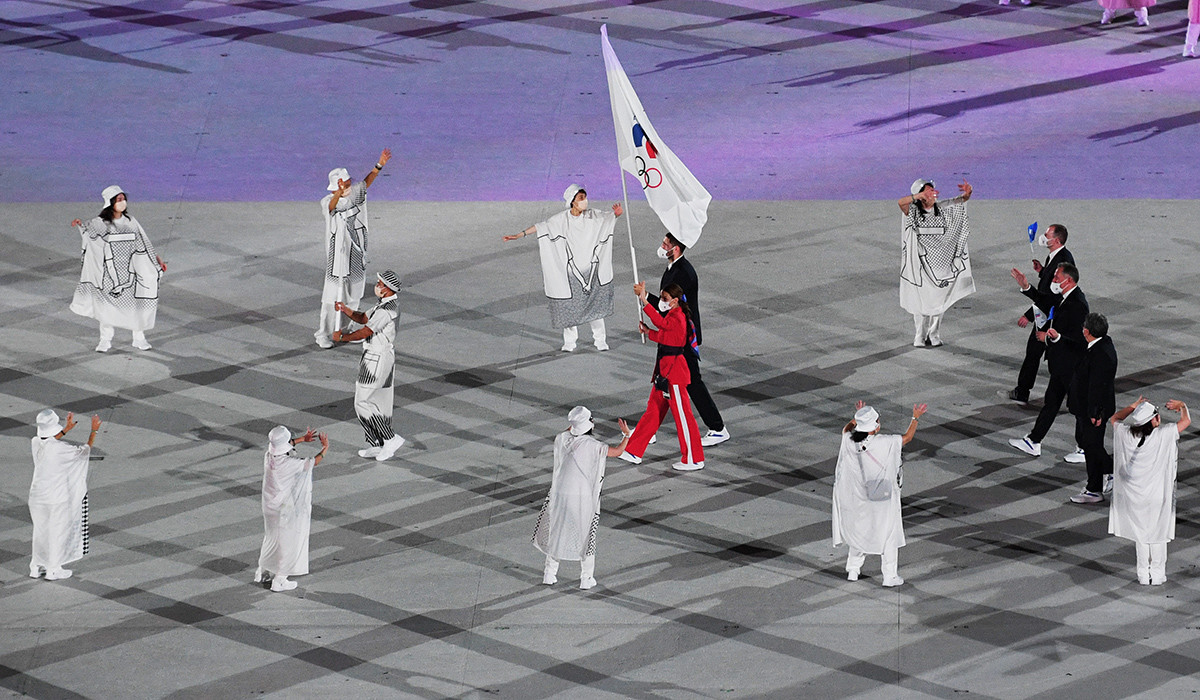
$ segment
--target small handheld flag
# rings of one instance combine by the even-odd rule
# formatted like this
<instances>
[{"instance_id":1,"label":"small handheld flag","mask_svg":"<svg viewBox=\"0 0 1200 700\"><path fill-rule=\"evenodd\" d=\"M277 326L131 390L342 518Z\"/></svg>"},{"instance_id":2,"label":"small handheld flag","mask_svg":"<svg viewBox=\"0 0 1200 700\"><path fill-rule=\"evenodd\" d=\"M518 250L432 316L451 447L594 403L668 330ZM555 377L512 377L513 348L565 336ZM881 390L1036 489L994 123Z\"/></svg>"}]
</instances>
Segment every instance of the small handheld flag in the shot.
<instances>
[{"instance_id":1,"label":"small handheld flag","mask_svg":"<svg viewBox=\"0 0 1200 700\"><path fill-rule=\"evenodd\" d=\"M1048 317L1048 321L1053 321L1055 314L1055 308L1057 307L1051 307Z\"/></svg>"},{"instance_id":2,"label":"small handheld flag","mask_svg":"<svg viewBox=\"0 0 1200 700\"><path fill-rule=\"evenodd\" d=\"M1036 237L1039 223L1035 222L1028 227L1028 237L1031 253L1036 260L1037 255L1034 249L1034 241Z\"/></svg>"}]
</instances>

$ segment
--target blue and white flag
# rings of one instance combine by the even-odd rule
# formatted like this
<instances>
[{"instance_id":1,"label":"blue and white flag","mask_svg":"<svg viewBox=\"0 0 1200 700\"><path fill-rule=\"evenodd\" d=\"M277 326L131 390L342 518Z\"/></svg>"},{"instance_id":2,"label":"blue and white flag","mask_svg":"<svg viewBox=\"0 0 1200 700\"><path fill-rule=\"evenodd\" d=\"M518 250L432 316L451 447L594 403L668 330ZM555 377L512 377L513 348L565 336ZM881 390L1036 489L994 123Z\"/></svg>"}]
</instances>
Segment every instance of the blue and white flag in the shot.
<instances>
[{"instance_id":1,"label":"blue and white flag","mask_svg":"<svg viewBox=\"0 0 1200 700\"><path fill-rule=\"evenodd\" d=\"M606 26L601 26L602 48L612 109L620 167L640 180L648 202L669 232L689 248L695 245L707 220L707 207L712 197L687 168L664 143L650 122L641 103L608 40Z\"/></svg>"}]
</instances>

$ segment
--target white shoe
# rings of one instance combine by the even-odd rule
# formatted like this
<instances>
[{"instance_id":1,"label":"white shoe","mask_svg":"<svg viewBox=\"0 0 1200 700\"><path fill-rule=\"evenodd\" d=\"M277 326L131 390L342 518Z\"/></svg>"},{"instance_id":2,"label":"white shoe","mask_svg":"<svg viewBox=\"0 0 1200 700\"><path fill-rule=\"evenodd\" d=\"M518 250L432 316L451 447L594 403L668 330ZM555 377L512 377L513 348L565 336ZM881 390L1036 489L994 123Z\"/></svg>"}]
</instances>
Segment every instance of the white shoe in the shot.
<instances>
[{"instance_id":1,"label":"white shoe","mask_svg":"<svg viewBox=\"0 0 1200 700\"><path fill-rule=\"evenodd\" d=\"M1182 57L1196 57L1195 49L1195 45L1185 45L1182 52Z\"/></svg>"},{"instance_id":2,"label":"white shoe","mask_svg":"<svg viewBox=\"0 0 1200 700\"><path fill-rule=\"evenodd\" d=\"M1138 583L1141 585L1151 585L1151 580L1150 573L1147 569L1146 571L1139 571L1137 577Z\"/></svg>"},{"instance_id":3,"label":"white shoe","mask_svg":"<svg viewBox=\"0 0 1200 700\"><path fill-rule=\"evenodd\" d=\"M107 353L111 348L111 339L101 339L95 349L96 352Z\"/></svg>"},{"instance_id":4,"label":"white shoe","mask_svg":"<svg viewBox=\"0 0 1200 700\"><path fill-rule=\"evenodd\" d=\"M652 435L648 443L649 444L654 444L657 442L657 438L656 434Z\"/></svg>"},{"instance_id":5,"label":"white shoe","mask_svg":"<svg viewBox=\"0 0 1200 700\"><path fill-rule=\"evenodd\" d=\"M679 471L694 471L703 469L705 465L704 461L694 463L690 463L679 461L672 465L672 469Z\"/></svg>"},{"instance_id":6,"label":"white shoe","mask_svg":"<svg viewBox=\"0 0 1200 700\"><path fill-rule=\"evenodd\" d=\"M726 427L718 431L710 430L701 438L701 444L703 447L707 447L719 444L730 439L730 435Z\"/></svg>"},{"instance_id":7,"label":"white shoe","mask_svg":"<svg viewBox=\"0 0 1200 700\"><path fill-rule=\"evenodd\" d=\"M139 350L144 351L152 349L152 345L144 339L136 340L132 343L132 347Z\"/></svg>"},{"instance_id":8,"label":"white shoe","mask_svg":"<svg viewBox=\"0 0 1200 700\"><path fill-rule=\"evenodd\" d=\"M847 571L847 581L855 581L859 580L860 572L858 569L852 569Z\"/></svg>"},{"instance_id":9,"label":"white shoe","mask_svg":"<svg viewBox=\"0 0 1200 700\"><path fill-rule=\"evenodd\" d=\"M54 570L48 570L45 576L46 580L58 580L70 578L73 574L73 571L66 569L59 568Z\"/></svg>"},{"instance_id":10,"label":"white shoe","mask_svg":"<svg viewBox=\"0 0 1200 700\"><path fill-rule=\"evenodd\" d=\"M358 450L358 456L369 459L376 458L383 448L377 446L373 446Z\"/></svg>"},{"instance_id":11,"label":"white shoe","mask_svg":"<svg viewBox=\"0 0 1200 700\"><path fill-rule=\"evenodd\" d=\"M929 340L931 347L940 347L944 344L940 337L941 336L930 336Z\"/></svg>"},{"instance_id":12,"label":"white shoe","mask_svg":"<svg viewBox=\"0 0 1200 700\"><path fill-rule=\"evenodd\" d=\"M609 345L605 342L595 342L595 346L598 351L605 351L609 350Z\"/></svg>"},{"instance_id":13,"label":"white shoe","mask_svg":"<svg viewBox=\"0 0 1200 700\"><path fill-rule=\"evenodd\" d=\"M576 348L576 344L565 344L561 347L561 351L571 353L569 352L574 352Z\"/></svg>"},{"instance_id":14,"label":"white shoe","mask_svg":"<svg viewBox=\"0 0 1200 700\"><path fill-rule=\"evenodd\" d=\"M289 580L286 576L280 576L276 575L272 581L271 590L275 592L281 592L296 589L298 585L297 582Z\"/></svg>"},{"instance_id":15,"label":"white shoe","mask_svg":"<svg viewBox=\"0 0 1200 700\"><path fill-rule=\"evenodd\" d=\"M1010 0L999 0L999 5L1003 6L1007 6L1010 4Z\"/></svg>"},{"instance_id":16,"label":"white shoe","mask_svg":"<svg viewBox=\"0 0 1200 700\"><path fill-rule=\"evenodd\" d=\"M1104 475L1103 480L1102 494L1107 495L1111 494L1113 490L1113 475Z\"/></svg>"},{"instance_id":17,"label":"white shoe","mask_svg":"<svg viewBox=\"0 0 1200 700\"><path fill-rule=\"evenodd\" d=\"M1104 500L1102 495L1090 492L1085 489L1078 494L1070 497L1071 502L1079 504L1089 504L1102 503Z\"/></svg>"},{"instance_id":18,"label":"white shoe","mask_svg":"<svg viewBox=\"0 0 1200 700\"><path fill-rule=\"evenodd\" d=\"M1082 448L1078 448L1071 453L1064 455L1063 460L1069 463L1076 464L1085 463L1086 459L1085 454Z\"/></svg>"},{"instance_id":19,"label":"white shoe","mask_svg":"<svg viewBox=\"0 0 1200 700\"><path fill-rule=\"evenodd\" d=\"M1111 23L1114 13L1112 10L1105 9L1102 14L1100 24L1105 25Z\"/></svg>"},{"instance_id":20,"label":"white shoe","mask_svg":"<svg viewBox=\"0 0 1200 700\"><path fill-rule=\"evenodd\" d=\"M925 339L922 335L918 335L914 337L913 346L916 347L925 347Z\"/></svg>"},{"instance_id":21,"label":"white shoe","mask_svg":"<svg viewBox=\"0 0 1200 700\"><path fill-rule=\"evenodd\" d=\"M884 576L882 583L883 587L896 587L901 585L905 582L903 578L899 576L891 577Z\"/></svg>"},{"instance_id":22,"label":"white shoe","mask_svg":"<svg viewBox=\"0 0 1200 700\"><path fill-rule=\"evenodd\" d=\"M318 346L323 349L327 349L332 348L334 344L331 338L327 336L319 336L315 337L315 341Z\"/></svg>"},{"instance_id":23,"label":"white shoe","mask_svg":"<svg viewBox=\"0 0 1200 700\"><path fill-rule=\"evenodd\" d=\"M42 573L42 567L34 564L29 565L29 577L36 579L41 577Z\"/></svg>"},{"instance_id":24,"label":"white shoe","mask_svg":"<svg viewBox=\"0 0 1200 700\"><path fill-rule=\"evenodd\" d=\"M589 590L597 585L597 581L593 578L581 579L579 587L582 590Z\"/></svg>"},{"instance_id":25,"label":"white shoe","mask_svg":"<svg viewBox=\"0 0 1200 700\"><path fill-rule=\"evenodd\" d=\"M1167 580L1165 573L1165 570L1156 570L1152 569L1150 573L1150 585L1155 586L1166 584Z\"/></svg>"},{"instance_id":26,"label":"white shoe","mask_svg":"<svg viewBox=\"0 0 1200 700\"><path fill-rule=\"evenodd\" d=\"M1032 0L1020 0L1021 4L1026 6L1030 5Z\"/></svg>"},{"instance_id":27,"label":"white shoe","mask_svg":"<svg viewBox=\"0 0 1200 700\"><path fill-rule=\"evenodd\" d=\"M544 585L552 585L557 583L557 579L556 575L547 573L544 572L542 583Z\"/></svg>"},{"instance_id":28,"label":"white shoe","mask_svg":"<svg viewBox=\"0 0 1200 700\"><path fill-rule=\"evenodd\" d=\"M1143 7L1135 10L1135 17L1138 26L1142 26L1149 27L1150 25L1148 19L1148 9Z\"/></svg>"},{"instance_id":29,"label":"white shoe","mask_svg":"<svg viewBox=\"0 0 1200 700\"><path fill-rule=\"evenodd\" d=\"M619 458L625 461L636 465L642 463L642 458L634 456L626 451L623 451Z\"/></svg>"},{"instance_id":30,"label":"white shoe","mask_svg":"<svg viewBox=\"0 0 1200 700\"><path fill-rule=\"evenodd\" d=\"M261 567L257 567L252 580L252 583L263 583L265 580L264 576L265 572Z\"/></svg>"},{"instance_id":31,"label":"white shoe","mask_svg":"<svg viewBox=\"0 0 1200 700\"><path fill-rule=\"evenodd\" d=\"M393 456L397 450L405 444L406 440L399 435L395 435L392 439L386 440L374 458L377 461L385 461Z\"/></svg>"},{"instance_id":32,"label":"white shoe","mask_svg":"<svg viewBox=\"0 0 1200 700\"><path fill-rule=\"evenodd\" d=\"M1041 448L1040 443L1034 443L1027 436L1019 439L1013 438L1008 441L1010 445L1034 457L1040 457L1041 453Z\"/></svg>"}]
</instances>

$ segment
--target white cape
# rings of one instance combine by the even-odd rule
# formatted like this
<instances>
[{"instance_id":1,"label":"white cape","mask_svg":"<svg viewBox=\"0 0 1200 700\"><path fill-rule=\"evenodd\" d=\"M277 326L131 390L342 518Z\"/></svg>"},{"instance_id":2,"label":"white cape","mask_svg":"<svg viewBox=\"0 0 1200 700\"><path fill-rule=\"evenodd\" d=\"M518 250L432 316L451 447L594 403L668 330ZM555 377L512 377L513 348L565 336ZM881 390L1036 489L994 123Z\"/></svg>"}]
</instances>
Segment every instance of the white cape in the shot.
<instances>
[{"instance_id":1,"label":"white cape","mask_svg":"<svg viewBox=\"0 0 1200 700\"><path fill-rule=\"evenodd\" d=\"M1139 439L1132 435L1128 426L1117 422L1114 426L1114 471L1108 533L1144 544L1167 543L1174 539L1176 514L1175 490L1179 433L1175 424L1163 423L1148 436L1142 446L1138 447Z\"/></svg>"},{"instance_id":2,"label":"white cape","mask_svg":"<svg viewBox=\"0 0 1200 700\"><path fill-rule=\"evenodd\" d=\"M32 444L34 471L28 501L33 523L33 557L30 564L53 570L80 558L87 552L87 513L86 502L90 447L86 445L77 446L52 438L33 437Z\"/></svg>"},{"instance_id":3,"label":"white cape","mask_svg":"<svg viewBox=\"0 0 1200 700\"><path fill-rule=\"evenodd\" d=\"M544 553L558 560L579 560L594 553L600 506L600 496L608 447L591 436L574 436L564 431L556 439L554 449L554 465L550 490L544 502L534 530L533 544Z\"/></svg>"},{"instance_id":4,"label":"white cape","mask_svg":"<svg viewBox=\"0 0 1200 700\"><path fill-rule=\"evenodd\" d=\"M567 275L574 275L586 291L590 291L594 284L606 285L612 282L612 239L617 217L611 212L601 212L589 209L577 217L571 215L569 208L536 225L546 296L553 299L567 299L572 296Z\"/></svg>"},{"instance_id":5,"label":"white cape","mask_svg":"<svg viewBox=\"0 0 1200 700\"><path fill-rule=\"evenodd\" d=\"M833 490L832 525L834 545L846 544L856 550L869 554L882 554L886 548L905 546L901 518L899 475L901 464L902 437L898 435L877 435L867 438L867 451L860 451L859 444L852 442L849 431L842 434ZM867 498L866 482L885 478L891 485L891 498L884 501L872 501Z\"/></svg>"},{"instance_id":6,"label":"white cape","mask_svg":"<svg viewBox=\"0 0 1200 700\"><path fill-rule=\"evenodd\" d=\"M940 315L950 308L955 302L975 292L967 241L970 232L965 203L959 198L938 202L938 210L941 216L934 220L931 212L926 212L924 222L916 215L920 204L910 205L910 213L902 218L902 255L899 293L901 305L909 313L923 315Z\"/></svg>"},{"instance_id":7,"label":"white cape","mask_svg":"<svg viewBox=\"0 0 1200 700\"><path fill-rule=\"evenodd\" d=\"M262 504L265 532L258 567L277 576L303 575L309 573L309 536L311 520L313 458L301 459L290 455L272 455L268 452L264 458L264 472L262 492Z\"/></svg>"}]
</instances>

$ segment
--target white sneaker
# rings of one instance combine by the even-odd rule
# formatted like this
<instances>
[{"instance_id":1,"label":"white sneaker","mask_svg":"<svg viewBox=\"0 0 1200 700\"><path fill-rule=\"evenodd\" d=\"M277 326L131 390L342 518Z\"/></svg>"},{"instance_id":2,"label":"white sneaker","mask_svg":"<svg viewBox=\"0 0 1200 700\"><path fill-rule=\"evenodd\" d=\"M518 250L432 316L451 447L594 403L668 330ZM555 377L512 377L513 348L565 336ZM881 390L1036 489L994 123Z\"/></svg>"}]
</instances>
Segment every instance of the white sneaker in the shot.
<instances>
[{"instance_id":1,"label":"white sneaker","mask_svg":"<svg viewBox=\"0 0 1200 700\"><path fill-rule=\"evenodd\" d=\"M72 570L59 568L54 570L48 570L45 576L46 580L58 580L70 578L73 574Z\"/></svg>"},{"instance_id":2,"label":"white sneaker","mask_svg":"<svg viewBox=\"0 0 1200 700\"><path fill-rule=\"evenodd\" d=\"M679 461L672 465L672 469L679 471L694 471L703 469L705 465L704 461L694 463L690 463Z\"/></svg>"},{"instance_id":3,"label":"white sneaker","mask_svg":"<svg viewBox=\"0 0 1200 700\"><path fill-rule=\"evenodd\" d=\"M279 592L292 590L298 587L297 582L289 580L286 576L280 576L276 575L272 581L271 590L275 592Z\"/></svg>"},{"instance_id":4,"label":"white sneaker","mask_svg":"<svg viewBox=\"0 0 1200 700\"><path fill-rule=\"evenodd\" d=\"M847 581L855 581L859 580L860 572L858 569L852 569L847 571Z\"/></svg>"},{"instance_id":5,"label":"white sneaker","mask_svg":"<svg viewBox=\"0 0 1200 700\"><path fill-rule=\"evenodd\" d=\"M1102 14L1100 24L1105 25L1111 23L1114 13L1112 10L1105 9Z\"/></svg>"},{"instance_id":6,"label":"white sneaker","mask_svg":"<svg viewBox=\"0 0 1200 700\"><path fill-rule=\"evenodd\" d=\"M701 438L701 445L707 447L719 444L730 439L730 435L726 427L718 431L710 430Z\"/></svg>"},{"instance_id":7,"label":"white sneaker","mask_svg":"<svg viewBox=\"0 0 1200 700\"><path fill-rule=\"evenodd\" d=\"M903 578L899 576L891 577L886 577L886 575L883 579L882 584L885 587L896 587L901 585L905 582Z\"/></svg>"},{"instance_id":8,"label":"white sneaker","mask_svg":"<svg viewBox=\"0 0 1200 700\"><path fill-rule=\"evenodd\" d=\"M1064 455L1063 460L1069 463L1077 464L1086 462L1085 454L1082 448L1078 448L1071 453Z\"/></svg>"},{"instance_id":9,"label":"white sneaker","mask_svg":"<svg viewBox=\"0 0 1200 700\"><path fill-rule=\"evenodd\" d=\"M1196 45L1194 44L1189 45L1185 44L1182 55L1184 57L1190 57L1194 58L1197 57L1196 50Z\"/></svg>"},{"instance_id":10,"label":"white sneaker","mask_svg":"<svg viewBox=\"0 0 1200 700\"><path fill-rule=\"evenodd\" d=\"M561 351L571 353L569 352L574 352L576 348L576 344L565 344L561 347Z\"/></svg>"},{"instance_id":11,"label":"white sneaker","mask_svg":"<svg viewBox=\"0 0 1200 700\"><path fill-rule=\"evenodd\" d=\"M589 590L597 585L597 581L593 578L588 578L584 579L581 579L579 587L582 590Z\"/></svg>"},{"instance_id":12,"label":"white sneaker","mask_svg":"<svg viewBox=\"0 0 1200 700\"><path fill-rule=\"evenodd\" d=\"M999 0L999 5L1003 6L1007 6L1011 3L1010 2L1009 0Z\"/></svg>"},{"instance_id":13,"label":"white sneaker","mask_svg":"<svg viewBox=\"0 0 1200 700\"><path fill-rule=\"evenodd\" d=\"M925 347L925 339L922 335L918 335L914 337L913 346L916 347Z\"/></svg>"},{"instance_id":14,"label":"white sneaker","mask_svg":"<svg viewBox=\"0 0 1200 700\"><path fill-rule=\"evenodd\" d=\"M101 339L95 349L96 352L104 353L108 352L111 348L111 339Z\"/></svg>"},{"instance_id":15,"label":"white sneaker","mask_svg":"<svg viewBox=\"0 0 1200 700\"><path fill-rule=\"evenodd\" d=\"M599 351L605 351L609 350L609 345L605 342L601 341L595 343L595 348Z\"/></svg>"},{"instance_id":16,"label":"white sneaker","mask_svg":"<svg viewBox=\"0 0 1200 700\"><path fill-rule=\"evenodd\" d=\"M42 574L42 569L39 565L31 564L29 567L29 577L35 579L39 578Z\"/></svg>"},{"instance_id":17,"label":"white sneaker","mask_svg":"<svg viewBox=\"0 0 1200 700\"><path fill-rule=\"evenodd\" d=\"M1167 581L1165 570L1158 570L1152 569L1150 573L1150 585L1156 586L1165 584Z\"/></svg>"},{"instance_id":18,"label":"white sneaker","mask_svg":"<svg viewBox=\"0 0 1200 700\"><path fill-rule=\"evenodd\" d=\"M657 438L656 434L652 435L648 443L649 444L654 444L657 442Z\"/></svg>"},{"instance_id":19,"label":"white sneaker","mask_svg":"<svg viewBox=\"0 0 1200 700\"><path fill-rule=\"evenodd\" d=\"M930 336L929 340L931 347L939 347L943 346L943 342L940 338L940 336Z\"/></svg>"},{"instance_id":20,"label":"white sneaker","mask_svg":"<svg viewBox=\"0 0 1200 700\"><path fill-rule=\"evenodd\" d=\"M144 351L152 349L152 345L144 339L136 340L132 343L132 347L139 350Z\"/></svg>"},{"instance_id":21,"label":"white sneaker","mask_svg":"<svg viewBox=\"0 0 1200 700\"><path fill-rule=\"evenodd\" d=\"M318 336L320 337L315 337L315 341L318 346L323 349L328 349L333 348L334 344L331 338L327 336Z\"/></svg>"},{"instance_id":22,"label":"white sneaker","mask_svg":"<svg viewBox=\"0 0 1200 700\"><path fill-rule=\"evenodd\" d=\"M252 580L252 583L261 583L265 581L264 575L265 573L261 567L257 567Z\"/></svg>"},{"instance_id":23,"label":"white sneaker","mask_svg":"<svg viewBox=\"0 0 1200 700\"><path fill-rule=\"evenodd\" d=\"M1142 26L1149 27L1150 25L1148 19L1148 9L1143 7L1135 10L1135 17L1138 26Z\"/></svg>"},{"instance_id":24,"label":"white sneaker","mask_svg":"<svg viewBox=\"0 0 1200 700\"><path fill-rule=\"evenodd\" d=\"M373 446L358 450L358 456L369 459L376 458L383 448L377 446Z\"/></svg>"},{"instance_id":25,"label":"white sneaker","mask_svg":"<svg viewBox=\"0 0 1200 700\"><path fill-rule=\"evenodd\" d=\"M626 451L623 451L619 458L625 461L636 465L642 463L642 458L634 456Z\"/></svg>"},{"instance_id":26,"label":"white sneaker","mask_svg":"<svg viewBox=\"0 0 1200 700\"><path fill-rule=\"evenodd\" d=\"M544 572L542 583L544 585L552 585L557 583L557 579L556 575L547 573Z\"/></svg>"},{"instance_id":27,"label":"white sneaker","mask_svg":"<svg viewBox=\"0 0 1200 700\"><path fill-rule=\"evenodd\" d=\"M1111 494L1113 490L1113 475L1104 475L1103 480L1102 494L1107 495Z\"/></svg>"},{"instance_id":28,"label":"white sneaker","mask_svg":"<svg viewBox=\"0 0 1200 700\"><path fill-rule=\"evenodd\" d=\"M1085 490L1078 494L1070 497L1071 502L1079 504L1092 504L1104 502L1103 496L1095 493Z\"/></svg>"},{"instance_id":29,"label":"white sneaker","mask_svg":"<svg viewBox=\"0 0 1200 700\"><path fill-rule=\"evenodd\" d=\"M1041 448L1040 443L1034 443L1027 436L1019 439L1013 438L1008 441L1010 445L1034 457L1040 457L1041 453Z\"/></svg>"},{"instance_id":30,"label":"white sneaker","mask_svg":"<svg viewBox=\"0 0 1200 700\"><path fill-rule=\"evenodd\" d=\"M374 457L376 461L385 461L393 456L398 449L405 444L406 440L399 435L395 435L392 439L386 440L378 453Z\"/></svg>"}]
</instances>

